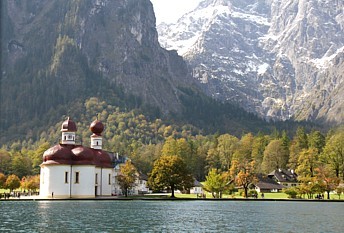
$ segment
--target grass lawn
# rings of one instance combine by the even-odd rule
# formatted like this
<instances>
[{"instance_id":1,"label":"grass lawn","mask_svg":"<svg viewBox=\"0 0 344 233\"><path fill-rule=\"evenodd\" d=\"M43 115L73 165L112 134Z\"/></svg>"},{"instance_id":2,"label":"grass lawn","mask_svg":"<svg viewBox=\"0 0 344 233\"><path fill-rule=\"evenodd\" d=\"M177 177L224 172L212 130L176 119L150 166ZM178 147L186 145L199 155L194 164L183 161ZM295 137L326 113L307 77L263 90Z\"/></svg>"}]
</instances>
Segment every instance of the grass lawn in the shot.
<instances>
[{"instance_id":1,"label":"grass lawn","mask_svg":"<svg viewBox=\"0 0 344 233\"><path fill-rule=\"evenodd\" d=\"M7 193L11 191L8 189L0 189L0 193Z\"/></svg>"},{"instance_id":2,"label":"grass lawn","mask_svg":"<svg viewBox=\"0 0 344 233\"><path fill-rule=\"evenodd\" d=\"M280 192L281 193L264 193L264 199L288 199L288 195L284 193ZM185 194L175 193L175 196L178 198L197 198L197 195L195 194ZM222 198L234 198L239 199L244 197L240 196L238 192L234 194L236 195L228 195L224 194ZM334 194L331 194L330 197L332 199L339 199L338 195ZM211 194L212 193L206 193L206 198L209 199L213 198ZM259 194L258 197L258 199L262 199L261 196L261 194ZM327 200L327 194L324 194L325 200ZM343 196L342 194L341 199L344 199L344 195ZM305 199L307 199L306 197ZM170 198L170 195L169 196Z\"/></svg>"}]
</instances>

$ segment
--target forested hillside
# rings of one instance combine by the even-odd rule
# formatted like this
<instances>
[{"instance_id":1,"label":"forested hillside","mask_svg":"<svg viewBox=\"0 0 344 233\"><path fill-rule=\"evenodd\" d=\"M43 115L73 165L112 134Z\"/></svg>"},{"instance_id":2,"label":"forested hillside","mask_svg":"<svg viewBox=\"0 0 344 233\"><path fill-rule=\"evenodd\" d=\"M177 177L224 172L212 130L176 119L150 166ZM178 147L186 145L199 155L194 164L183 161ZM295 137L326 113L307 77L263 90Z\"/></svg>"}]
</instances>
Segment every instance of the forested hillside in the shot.
<instances>
[{"instance_id":1,"label":"forested hillside","mask_svg":"<svg viewBox=\"0 0 344 233\"><path fill-rule=\"evenodd\" d=\"M82 121L77 121L77 144L90 145L91 132L88 125L95 117L93 112L100 112L98 118L105 123L103 146L105 150L128 156L139 171L148 174L152 171L154 161L165 155L175 155L181 157L186 164L189 172L198 180L203 181L213 173L219 174L227 180L236 179L239 175L247 176L249 183L254 183L257 175L262 174L267 174L276 169L287 169L294 170L299 176L299 180L305 189L305 193L315 192L324 186L311 188L310 184L320 179L328 182L327 189L333 190L344 177L344 157L342 152L344 148L344 129L340 128L324 134L317 130L306 131L304 127L299 127L290 137L286 131L274 130L268 134L264 133L243 133L240 137L227 133L220 133L204 135L201 131L190 125L185 125L181 127L171 124L166 124L159 119L151 119L136 111L122 112L117 108L113 108L95 98L91 98L85 104L85 113L81 116ZM49 127L39 136L39 140L35 142L29 137L25 140L2 146L0 150L0 176L5 177L13 174L20 179L39 174L39 166L42 162L42 155L46 149L60 142L62 121Z\"/></svg>"},{"instance_id":2,"label":"forested hillside","mask_svg":"<svg viewBox=\"0 0 344 233\"><path fill-rule=\"evenodd\" d=\"M167 51L161 48L158 42L152 5L149 0L137 1L74 1L70 2L46 0L42 1L1 1L1 28L2 36L1 45L2 51L1 68L2 74L0 96L1 111L0 124L0 146L19 140L38 140L41 133L45 132L46 128L54 125L68 115L85 124L89 121L81 117L85 114L84 104L93 97L106 102L106 107L98 111L102 112L107 106L119 108L121 112L137 111L154 120L158 119L178 125L191 124L207 133L227 131L237 135L243 132L265 130L269 127L267 123L235 106L214 101L203 94L193 82L189 69L181 57L174 51ZM100 112L93 112L94 116Z\"/></svg>"}]
</instances>

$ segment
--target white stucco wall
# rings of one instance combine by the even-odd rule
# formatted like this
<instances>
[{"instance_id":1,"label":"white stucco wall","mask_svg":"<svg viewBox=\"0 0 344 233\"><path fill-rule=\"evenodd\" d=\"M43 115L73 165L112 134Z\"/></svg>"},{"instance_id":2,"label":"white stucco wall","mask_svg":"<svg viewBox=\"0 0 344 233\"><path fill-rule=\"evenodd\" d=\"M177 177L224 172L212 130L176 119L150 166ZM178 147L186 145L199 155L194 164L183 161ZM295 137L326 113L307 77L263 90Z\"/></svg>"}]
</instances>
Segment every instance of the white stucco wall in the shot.
<instances>
[{"instance_id":1,"label":"white stucco wall","mask_svg":"<svg viewBox=\"0 0 344 233\"><path fill-rule=\"evenodd\" d=\"M102 178L101 191L101 195L104 196L111 196L111 189L113 180L112 179L112 168L103 168L101 174L102 172ZM110 185L109 182L109 175L110 177Z\"/></svg>"},{"instance_id":2,"label":"white stucco wall","mask_svg":"<svg viewBox=\"0 0 344 233\"><path fill-rule=\"evenodd\" d=\"M95 197L95 166L93 165L74 165L72 169L72 187L71 193L73 198L91 198ZM80 182L76 183L76 172L80 173L79 174L79 181Z\"/></svg>"},{"instance_id":3,"label":"white stucco wall","mask_svg":"<svg viewBox=\"0 0 344 233\"><path fill-rule=\"evenodd\" d=\"M52 193L54 193L54 198L65 198L70 196L70 174L71 169L70 165L51 165L47 166L43 166L41 167L40 182L40 196L43 198L50 198L52 197ZM68 181L69 182L65 183L65 173L68 172Z\"/></svg>"}]
</instances>

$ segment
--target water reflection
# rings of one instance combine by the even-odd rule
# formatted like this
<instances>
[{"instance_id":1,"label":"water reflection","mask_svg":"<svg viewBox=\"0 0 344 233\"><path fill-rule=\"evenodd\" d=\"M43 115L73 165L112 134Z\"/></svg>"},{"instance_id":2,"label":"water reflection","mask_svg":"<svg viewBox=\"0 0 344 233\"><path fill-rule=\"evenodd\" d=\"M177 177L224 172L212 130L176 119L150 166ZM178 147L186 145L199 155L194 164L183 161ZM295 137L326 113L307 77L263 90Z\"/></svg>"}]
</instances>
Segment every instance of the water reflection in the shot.
<instances>
[{"instance_id":1,"label":"water reflection","mask_svg":"<svg viewBox=\"0 0 344 233\"><path fill-rule=\"evenodd\" d=\"M298 202L229 202L199 201L81 201L32 201L28 202L0 202L0 232L340 232L344 229L342 212L344 203L320 203Z\"/></svg>"}]
</instances>

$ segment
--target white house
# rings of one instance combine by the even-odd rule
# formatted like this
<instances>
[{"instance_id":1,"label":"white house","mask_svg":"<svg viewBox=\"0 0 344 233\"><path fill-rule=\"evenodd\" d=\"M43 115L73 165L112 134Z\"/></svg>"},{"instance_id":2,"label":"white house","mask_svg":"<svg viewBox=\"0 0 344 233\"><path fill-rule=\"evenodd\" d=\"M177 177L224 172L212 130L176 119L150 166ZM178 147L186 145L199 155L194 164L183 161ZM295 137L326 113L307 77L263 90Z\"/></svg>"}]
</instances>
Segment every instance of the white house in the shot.
<instances>
[{"instance_id":1,"label":"white house","mask_svg":"<svg viewBox=\"0 0 344 233\"><path fill-rule=\"evenodd\" d=\"M122 191L119 184L118 183L117 177L120 171L120 166L125 163L128 159L127 157L116 154L114 157L114 170L113 177L112 194L116 196L123 195ZM131 195L137 195L149 193L150 191L147 185L148 177L147 175L143 174L140 172L137 173L137 178L135 182L134 187L129 190L128 189L128 194Z\"/></svg>"},{"instance_id":2,"label":"white house","mask_svg":"<svg viewBox=\"0 0 344 233\"><path fill-rule=\"evenodd\" d=\"M194 182L193 186L190 190L191 195L192 194L196 194L199 195L204 193L203 186L200 182L195 179Z\"/></svg>"}]
</instances>

